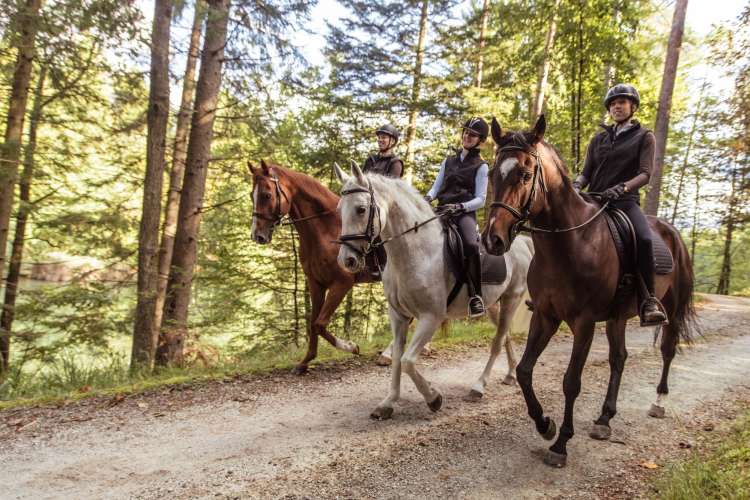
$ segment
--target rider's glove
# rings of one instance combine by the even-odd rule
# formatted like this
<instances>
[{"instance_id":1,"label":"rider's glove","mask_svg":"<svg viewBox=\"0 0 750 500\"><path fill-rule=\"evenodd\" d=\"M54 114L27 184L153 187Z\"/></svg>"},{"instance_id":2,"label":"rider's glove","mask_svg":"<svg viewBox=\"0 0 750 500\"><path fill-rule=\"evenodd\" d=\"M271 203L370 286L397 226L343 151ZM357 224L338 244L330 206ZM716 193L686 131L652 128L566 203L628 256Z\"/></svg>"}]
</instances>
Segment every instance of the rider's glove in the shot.
<instances>
[{"instance_id":1,"label":"rider's glove","mask_svg":"<svg viewBox=\"0 0 750 500\"><path fill-rule=\"evenodd\" d=\"M444 210L449 213L454 214L461 213L464 209L462 204L458 203L456 204L447 204L443 206Z\"/></svg>"},{"instance_id":2,"label":"rider's glove","mask_svg":"<svg viewBox=\"0 0 750 500\"><path fill-rule=\"evenodd\" d=\"M576 193L580 193L582 187L581 183L576 180L572 183L573 189L574 189Z\"/></svg>"},{"instance_id":3,"label":"rider's glove","mask_svg":"<svg viewBox=\"0 0 750 500\"><path fill-rule=\"evenodd\" d=\"M611 187L604 191L601 195L603 199L613 201L619 199L625 192L625 184L623 183L618 184L618 185Z\"/></svg>"},{"instance_id":4,"label":"rider's glove","mask_svg":"<svg viewBox=\"0 0 750 500\"><path fill-rule=\"evenodd\" d=\"M424 195L424 199L429 203L430 203L434 200L433 199L429 194L425 194L427 195Z\"/></svg>"}]
</instances>

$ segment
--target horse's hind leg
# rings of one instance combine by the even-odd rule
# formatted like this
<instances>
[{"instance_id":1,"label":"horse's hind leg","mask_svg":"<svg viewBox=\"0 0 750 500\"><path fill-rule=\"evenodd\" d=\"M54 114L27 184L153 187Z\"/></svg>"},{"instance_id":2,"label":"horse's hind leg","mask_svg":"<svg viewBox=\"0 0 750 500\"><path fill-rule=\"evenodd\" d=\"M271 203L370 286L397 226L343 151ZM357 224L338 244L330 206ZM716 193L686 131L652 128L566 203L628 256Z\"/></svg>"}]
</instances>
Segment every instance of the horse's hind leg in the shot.
<instances>
[{"instance_id":1,"label":"horse's hind leg","mask_svg":"<svg viewBox=\"0 0 750 500\"><path fill-rule=\"evenodd\" d=\"M355 354L359 354L359 348L356 343L348 340L337 338L326 329L333 315L343 299L353 286L353 282L350 281L334 282L328 292L320 312L313 324L319 335L326 339L331 345L340 350Z\"/></svg>"},{"instance_id":2,"label":"horse's hind leg","mask_svg":"<svg viewBox=\"0 0 750 500\"><path fill-rule=\"evenodd\" d=\"M598 419L594 422L594 426L589 434L593 439L606 440L611 436L611 431L609 423L616 413L616 406L622 374L627 356L627 352L625 344L625 337L626 319L618 318L619 319L607 321L606 330L609 346L609 353L610 375L608 388L601 414Z\"/></svg>"},{"instance_id":3,"label":"horse's hind leg","mask_svg":"<svg viewBox=\"0 0 750 500\"><path fill-rule=\"evenodd\" d=\"M595 323L590 320L578 320L571 325L574 332L574 342L570 361L563 380L563 390L565 397L565 407L563 423L556 441L550 448L544 460L549 465L556 467L562 467L566 464L567 454L566 444L573 437L574 433L573 417L574 403L580 393L581 385L581 375L592 343Z\"/></svg>"},{"instance_id":4,"label":"horse's hind leg","mask_svg":"<svg viewBox=\"0 0 750 500\"><path fill-rule=\"evenodd\" d=\"M655 418L664 418L666 414L665 407L667 396L669 392L668 383L668 379L671 363L675 355L679 339L679 336L674 325L671 323L662 326L662 333L660 350L662 355L663 365L660 381L657 387L657 398L648 411L648 415Z\"/></svg>"},{"instance_id":5,"label":"horse's hind leg","mask_svg":"<svg viewBox=\"0 0 750 500\"><path fill-rule=\"evenodd\" d=\"M496 333L491 345L490 356L480 377L474 384L465 399L469 401L477 401L483 397L494 364L502 349L503 344L505 345L508 359L508 372L502 382L508 385L515 383L515 374L516 364L511 341L510 342L509 331L513 315L521 299L520 294L519 296L505 297L501 301L497 311L493 311L494 305L490 310L491 318L496 326Z\"/></svg>"},{"instance_id":6,"label":"horse's hind leg","mask_svg":"<svg viewBox=\"0 0 750 500\"><path fill-rule=\"evenodd\" d=\"M389 392L387 396L373 411L369 417L379 420L391 418L393 411L393 406L400 396L401 364L401 360L406 340L406 335L410 319L405 318L389 306L389 316L394 340L391 345L394 357L391 366L391 382Z\"/></svg>"},{"instance_id":7,"label":"horse's hind leg","mask_svg":"<svg viewBox=\"0 0 750 500\"><path fill-rule=\"evenodd\" d=\"M403 366L403 370L410 376L418 390L423 396L429 407L432 411L438 411L442 405L442 395L436 390L432 388L430 384L419 372L416 367L416 361L423 348L431 339L436 329L440 326L442 319L431 315L423 315L418 321L414 335L401 360ZM394 363L396 358L394 351Z\"/></svg>"}]
</instances>

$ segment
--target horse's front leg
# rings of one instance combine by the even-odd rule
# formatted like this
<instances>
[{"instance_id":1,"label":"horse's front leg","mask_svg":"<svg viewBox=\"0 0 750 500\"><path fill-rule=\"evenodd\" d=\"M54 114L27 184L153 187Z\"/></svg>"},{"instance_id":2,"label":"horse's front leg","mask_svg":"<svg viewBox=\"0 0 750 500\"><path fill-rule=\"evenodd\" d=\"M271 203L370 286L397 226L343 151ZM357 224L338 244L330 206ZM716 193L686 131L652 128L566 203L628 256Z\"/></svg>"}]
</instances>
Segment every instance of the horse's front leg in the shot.
<instances>
[{"instance_id":1,"label":"horse's front leg","mask_svg":"<svg viewBox=\"0 0 750 500\"><path fill-rule=\"evenodd\" d=\"M414 335L401 360L403 366L403 370L410 376L418 390L423 396L429 408L434 412L438 411L442 405L442 396L437 390L433 389L429 383L419 372L416 367L417 360L424 347L431 339L434 333L442 322L443 318L432 315L424 315L419 318ZM397 357L394 352L393 360L396 361Z\"/></svg>"},{"instance_id":2,"label":"horse's front leg","mask_svg":"<svg viewBox=\"0 0 750 500\"><path fill-rule=\"evenodd\" d=\"M566 444L574 436L573 413L575 401L580 393L581 385L581 375L592 343L595 324L593 320L586 320L578 319L571 325L574 335L573 347L570 361L563 380L563 389L565 397L565 407L563 423L556 441L549 449L544 459L547 464L556 467L562 467L566 465L567 453Z\"/></svg>"},{"instance_id":3,"label":"horse's front leg","mask_svg":"<svg viewBox=\"0 0 750 500\"><path fill-rule=\"evenodd\" d=\"M333 315L343 299L353 286L353 280L349 279L334 282L330 287L320 312L313 324L319 335L326 339L331 345L340 350L355 354L359 354L359 348L357 344L351 341L339 338L327 331L327 327Z\"/></svg>"},{"instance_id":4,"label":"horse's front leg","mask_svg":"<svg viewBox=\"0 0 750 500\"><path fill-rule=\"evenodd\" d=\"M306 354L302 361L294 368L292 373L296 375L302 375L307 372L309 363L317 357L318 339L318 335L319 331L314 322L318 317L324 302L326 290L323 286L313 279L308 279L308 286L311 302L311 317L313 319L308 330L308 346Z\"/></svg>"},{"instance_id":5,"label":"horse's front leg","mask_svg":"<svg viewBox=\"0 0 750 500\"><path fill-rule=\"evenodd\" d=\"M554 439L556 432L556 426L552 419L544 415L542 407L534 392L532 382L534 367L539 357L546 347L551 337L558 330L561 320L542 315L537 308L532 315L527 342L522 358L516 369L517 379L523 393L529 416L534 420L537 431L547 440Z\"/></svg>"},{"instance_id":6,"label":"horse's front leg","mask_svg":"<svg viewBox=\"0 0 750 500\"><path fill-rule=\"evenodd\" d=\"M410 319L405 317L389 306L389 315L391 327L394 339L391 345L393 356L393 360L391 364L391 382L389 391L387 397L375 408L371 414L371 418L379 420L391 418L393 411L393 407L400 397L401 364L401 360L406 340L407 330L409 325Z\"/></svg>"},{"instance_id":7,"label":"horse's front leg","mask_svg":"<svg viewBox=\"0 0 750 500\"><path fill-rule=\"evenodd\" d=\"M627 352L625 344L625 338L626 320L622 318L614 320L609 320L606 325L606 330L609 346L609 354L610 376L607 393L603 405L601 414L595 422L593 427L589 434L593 439L604 440L608 439L611 435L611 429L609 423L616 413L616 406L622 374L627 356Z\"/></svg>"}]
</instances>

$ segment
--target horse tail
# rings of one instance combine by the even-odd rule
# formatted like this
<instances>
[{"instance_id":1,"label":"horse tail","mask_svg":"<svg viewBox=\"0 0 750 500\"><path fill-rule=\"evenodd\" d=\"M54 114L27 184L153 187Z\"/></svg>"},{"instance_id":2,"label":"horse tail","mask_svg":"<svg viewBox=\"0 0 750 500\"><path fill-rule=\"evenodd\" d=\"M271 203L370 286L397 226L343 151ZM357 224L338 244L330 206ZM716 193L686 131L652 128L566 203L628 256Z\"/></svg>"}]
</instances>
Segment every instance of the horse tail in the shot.
<instances>
[{"instance_id":1,"label":"horse tail","mask_svg":"<svg viewBox=\"0 0 750 500\"><path fill-rule=\"evenodd\" d=\"M686 246L678 231L670 225L675 241L675 258L676 274L673 292L676 299L674 315L670 320L676 333L682 341L688 344L692 343L696 334L701 335L693 300L694 286L694 275L693 266Z\"/></svg>"}]
</instances>

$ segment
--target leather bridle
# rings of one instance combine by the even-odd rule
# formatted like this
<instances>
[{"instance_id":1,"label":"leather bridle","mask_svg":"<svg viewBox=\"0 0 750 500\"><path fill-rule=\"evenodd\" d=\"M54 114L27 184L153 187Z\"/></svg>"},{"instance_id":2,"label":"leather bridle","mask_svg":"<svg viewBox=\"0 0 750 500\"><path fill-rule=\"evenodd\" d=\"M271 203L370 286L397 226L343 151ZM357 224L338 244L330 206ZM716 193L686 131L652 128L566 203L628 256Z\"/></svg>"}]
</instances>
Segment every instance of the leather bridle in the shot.
<instances>
[{"instance_id":1,"label":"leather bridle","mask_svg":"<svg viewBox=\"0 0 750 500\"><path fill-rule=\"evenodd\" d=\"M379 209L375 201L374 194L371 183L368 181L367 188L359 187L343 190L340 192L342 197L348 195L358 193L365 193L369 195L368 218L366 227L364 232L344 235L342 234L335 242L345 246L363 258L370 253L375 246L374 243L379 234L375 234L375 216L378 215L378 225L382 225L379 214ZM355 241L365 241L365 246L362 248L352 244Z\"/></svg>"},{"instance_id":2,"label":"leather bridle","mask_svg":"<svg viewBox=\"0 0 750 500\"><path fill-rule=\"evenodd\" d=\"M255 203L253 209L252 216L272 222L274 228L281 225L283 219L287 214L282 213L282 204L281 200L282 196L287 202L291 206L290 200L286 194L281 188L279 179L272 173L267 177L273 182L275 187L276 201L276 209L274 214L270 215L266 215L259 212L255 211Z\"/></svg>"}]
</instances>

